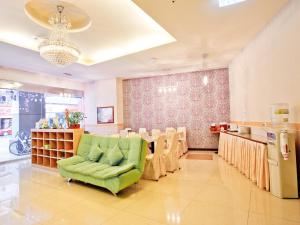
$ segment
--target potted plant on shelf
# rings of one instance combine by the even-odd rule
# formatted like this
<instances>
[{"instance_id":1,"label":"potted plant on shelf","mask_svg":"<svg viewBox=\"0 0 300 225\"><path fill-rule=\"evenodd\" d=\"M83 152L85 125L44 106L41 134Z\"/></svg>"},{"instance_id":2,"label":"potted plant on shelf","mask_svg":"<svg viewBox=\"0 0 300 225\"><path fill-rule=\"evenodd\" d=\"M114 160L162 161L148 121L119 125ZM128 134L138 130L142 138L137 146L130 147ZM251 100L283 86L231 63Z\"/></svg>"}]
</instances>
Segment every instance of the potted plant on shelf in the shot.
<instances>
[{"instance_id":1,"label":"potted plant on shelf","mask_svg":"<svg viewBox=\"0 0 300 225\"><path fill-rule=\"evenodd\" d=\"M69 127L71 129L79 129L80 127L80 123L84 118L84 114L81 112L71 112L68 117Z\"/></svg>"}]
</instances>

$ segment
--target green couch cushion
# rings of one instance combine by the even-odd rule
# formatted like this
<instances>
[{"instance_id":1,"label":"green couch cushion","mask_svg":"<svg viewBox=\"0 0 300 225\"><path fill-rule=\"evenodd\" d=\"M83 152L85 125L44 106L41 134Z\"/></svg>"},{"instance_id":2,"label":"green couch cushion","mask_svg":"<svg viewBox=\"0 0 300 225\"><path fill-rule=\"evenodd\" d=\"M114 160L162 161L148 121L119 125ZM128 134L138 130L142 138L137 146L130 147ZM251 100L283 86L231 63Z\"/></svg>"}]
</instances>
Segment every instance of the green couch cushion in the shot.
<instances>
[{"instance_id":1,"label":"green couch cushion","mask_svg":"<svg viewBox=\"0 0 300 225\"><path fill-rule=\"evenodd\" d=\"M74 165L85 161L86 160L82 157L77 155L66 159L62 159L58 161L57 162L58 166L61 167L65 167L70 165Z\"/></svg>"},{"instance_id":2,"label":"green couch cushion","mask_svg":"<svg viewBox=\"0 0 300 225\"><path fill-rule=\"evenodd\" d=\"M92 135L87 134L83 134L80 139L80 141L77 151L77 155L78 155L85 158L86 159L88 159L88 155L91 147L92 146L92 142L94 138L94 136Z\"/></svg>"},{"instance_id":3,"label":"green couch cushion","mask_svg":"<svg viewBox=\"0 0 300 225\"><path fill-rule=\"evenodd\" d=\"M109 165L114 166L118 165L122 160L124 157L118 145L116 144L113 148L108 151L107 158L109 162Z\"/></svg>"},{"instance_id":4,"label":"green couch cushion","mask_svg":"<svg viewBox=\"0 0 300 225\"><path fill-rule=\"evenodd\" d=\"M89 175L90 177L93 173L104 170L110 167L109 165L105 164L96 163L94 162L87 161L76 165L71 165L66 167L65 170L70 172L77 173L84 175Z\"/></svg>"},{"instance_id":5,"label":"green couch cushion","mask_svg":"<svg viewBox=\"0 0 300 225\"><path fill-rule=\"evenodd\" d=\"M132 163L137 167L135 168L139 168L139 166L141 159L142 140L140 137L133 137L131 138L130 139L130 147L128 155L128 162Z\"/></svg>"},{"instance_id":6,"label":"green couch cushion","mask_svg":"<svg viewBox=\"0 0 300 225\"><path fill-rule=\"evenodd\" d=\"M90 176L95 173L99 171L101 171L110 167L110 165L97 163L95 163L91 165L84 168L81 168L81 171L79 173L83 175L88 175Z\"/></svg>"},{"instance_id":7,"label":"green couch cushion","mask_svg":"<svg viewBox=\"0 0 300 225\"><path fill-rule=\"evenodd\" d=\"M83 168L86 168L92 165L94 162L89 161L85 161L74 165L69 165L63 168L66 170L70 172L78 172L82 171Z\"/></svg>"},{"instance_id":8,"label":"green couch cushion","mask_svg":"<svg viewBox=\"0 0 300 225\"><path fill-rule=\"evenodd\" d=\"M99 171L96 172L91 175L92 176L99 179L107 179L118 176L131 170L135 168L134 164L130 163L127 164L122 166L115 166L109 167L103 170Z\"/></svg>"},{"instance_id":9,"label":"green couch cushion","mask_svg":"<svg viewBox=\"0 0 300 225\"><path fill-rule=\"evenodd\" d=\"M93 145L90 150L89 154L88 155L88 159L91 161L95 162L99 160L100 158L104 153L104 151L98 146L97 145Z\"/></svg>"}]
</instances>

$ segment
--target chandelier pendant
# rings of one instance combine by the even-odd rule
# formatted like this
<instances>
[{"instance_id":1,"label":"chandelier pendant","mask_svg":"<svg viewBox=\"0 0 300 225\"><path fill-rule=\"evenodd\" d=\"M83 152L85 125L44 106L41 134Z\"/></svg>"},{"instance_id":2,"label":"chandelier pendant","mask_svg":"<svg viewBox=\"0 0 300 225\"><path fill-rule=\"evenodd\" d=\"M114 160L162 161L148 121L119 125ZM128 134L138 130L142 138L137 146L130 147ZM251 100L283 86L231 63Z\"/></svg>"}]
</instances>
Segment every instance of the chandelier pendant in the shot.
<instances>
[{"instance_id":1,"label":"chandelier pendant","mask_svg":"<svg viewBox=\"0 0 300 225\"><path fill-rule=\"evenodd\" d=\"M79 49L72 43L68 39L68 31L71 27L71 24L63 14L64 7L58 4L57 9L58 13L50 17L48 22L52 25L53 29L50 35L49 39L44 40L39 46L39 51L42 58L55 65L63 67L75 63L79 59L80 53Z\"/></svg>"}]
</instances>

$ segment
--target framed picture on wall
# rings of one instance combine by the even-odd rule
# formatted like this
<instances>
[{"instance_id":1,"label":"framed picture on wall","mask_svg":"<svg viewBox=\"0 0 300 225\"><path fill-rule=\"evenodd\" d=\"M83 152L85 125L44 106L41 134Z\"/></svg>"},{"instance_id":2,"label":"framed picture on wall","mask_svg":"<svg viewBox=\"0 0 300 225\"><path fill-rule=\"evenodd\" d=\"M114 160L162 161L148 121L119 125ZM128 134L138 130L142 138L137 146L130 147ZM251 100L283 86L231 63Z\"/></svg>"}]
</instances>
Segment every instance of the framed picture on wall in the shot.
<instances>
[{"instance_id":1,"label":"framed picture on wall","mask_svg":"<svg viewBox=\"0 0 300 225\"><path fill-rule=\"evenodd\" d=\"M97 124L101 124L114 123L114 107L112 106L108 106L106 107L97 107Z\"/></svg>"}]
</instances>

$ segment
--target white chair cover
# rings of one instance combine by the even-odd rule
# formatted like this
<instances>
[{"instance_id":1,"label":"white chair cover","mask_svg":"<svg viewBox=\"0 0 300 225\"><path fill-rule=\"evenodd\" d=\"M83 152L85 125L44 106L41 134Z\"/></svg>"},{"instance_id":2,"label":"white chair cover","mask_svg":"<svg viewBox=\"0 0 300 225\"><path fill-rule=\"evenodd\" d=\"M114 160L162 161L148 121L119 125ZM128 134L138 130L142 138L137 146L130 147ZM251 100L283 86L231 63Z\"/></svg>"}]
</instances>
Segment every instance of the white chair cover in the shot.
<instances>
[{"instance_id":1,"label":"white chair cover","mask_svg":"<svg viewBox=\"0 0 300 225\"><path fill-rule=\"evenodd\" d=\"M171 139L173 134L176 133L176 129L172 127L167 127L166 130L167 144L168 149L171 143Z\"/></svg>"},{"instance_id":2,"label":"white chair cover","mask_svg":"<svg viewBox=\"0 0 300 225\"><path fill-rule=\"evenodd\" d=\"M184 154L188 151L187 138L187 134L186 127L178 127L177 130L178 133L180 133L179 138L180 142L182 142L182 153Z\"/></svg>"},{"instance_id":3,"label":"white chair cover","mask_svg":"<svg viewBox=\"0 0 300 225\"><path fill-rule=\"evenodd\" d=\"M146 132L138 134L145 140L148 142L150 142L154 141L152 137L147 133L149 132Z\"/></svg>"},{"instance_id":4,"label":"white chair cover","mask_svg":"<svg viewBox=\"0 0 300 225\"><path fill-rule=\"evenodd\" d=\"M148 154L146 158L145 167L143 177L144 179L157 180L162 176L166 176L166 159L164 155L164 149L165 139L166 139L165 135L160 135L157 140L157 144L155 149L154 154Z\"/></svg>"},{"instance_id":5,"label":"white chair cover","mask_svg":"<svg viewBox=\"0 0 300 225\"><path fill-rule=\"evenodd\" d=\"M120 130L120 136L123 137L127 137L128 135L128 130Z\"/></svg>"},{"instance_id":6,"label":"white chair cover","mask_svg":"<svg viewBox=\"0 0 300 225\"><path fill-rule=\"evenodd\" d=\"M161 135L161 131L158 129L152 129L151 134L153 139L156 140L157 140L160 135Z\"/></svg>"},{"instance_id":7,"label":"white chair cover","mask_svg":"<svg viewBox=\"0 0 300 225\"><path fill-rule=\"evenodd\" d=\"M129 132L128 135L128 137L141 137L141 135L135 132Z\"/></svg>"},{"instance_id":8,"label":"white chair cover","mask_svg":"<svg viewBox=\"0 0 300 225\"><path fill-rule=\"evenodd\" d=\"M146 128L139 128L139 132L140 134L145 133L147 132Z\"/></svg>"},{"instance_id":9,"label":"white chair cover","mask_svg":"<svg viewBox=\"0 0 300 225\"><path fill-rule=\"evenodd\" d=\"M172 135L170 144L167 150L164 151L164 152L166 159L166 170L169 172L173 172L176 170L180 169L179 160L177 151L178 145L178 133L173 133L173 135Z\"/></svg>"}]
</instances>

